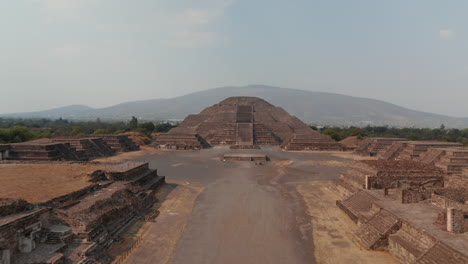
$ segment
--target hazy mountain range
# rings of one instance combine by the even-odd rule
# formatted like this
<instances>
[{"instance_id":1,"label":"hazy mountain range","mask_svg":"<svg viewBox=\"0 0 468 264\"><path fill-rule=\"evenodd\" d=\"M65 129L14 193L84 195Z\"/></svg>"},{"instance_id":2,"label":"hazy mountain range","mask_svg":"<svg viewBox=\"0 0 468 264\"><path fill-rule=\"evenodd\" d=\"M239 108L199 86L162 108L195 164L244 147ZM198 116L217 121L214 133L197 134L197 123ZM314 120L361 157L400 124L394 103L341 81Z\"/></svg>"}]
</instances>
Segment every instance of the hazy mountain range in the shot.
<instances>
[{"instance_id":1,"label":"hazy mountain range","mask_svg":"<svg viewBox=\"0 0 468 264\"><path fill-rule=\"evenodd\" d=\"M257 85L241 87L224 87L207 90L169 99L156 99L128 102L108 107L96 109L82 105L74 105L37 112L6 114L0 116L28 118L60 118L79 120L92 120L98 118L102 120L129 120L133 115L143 120L158 120L183 119L189 114L198 113L205 108L219 102L228 97L235 96L254 96L259 97L277 106L281 106L291 114L310 124L348 126L384 125L404 127L439 127L442 123L447 127L468 128L468 118L459 118L423 112L409 109L379 100L321 92L316 92Z\"/></svg>"}]
</instances>

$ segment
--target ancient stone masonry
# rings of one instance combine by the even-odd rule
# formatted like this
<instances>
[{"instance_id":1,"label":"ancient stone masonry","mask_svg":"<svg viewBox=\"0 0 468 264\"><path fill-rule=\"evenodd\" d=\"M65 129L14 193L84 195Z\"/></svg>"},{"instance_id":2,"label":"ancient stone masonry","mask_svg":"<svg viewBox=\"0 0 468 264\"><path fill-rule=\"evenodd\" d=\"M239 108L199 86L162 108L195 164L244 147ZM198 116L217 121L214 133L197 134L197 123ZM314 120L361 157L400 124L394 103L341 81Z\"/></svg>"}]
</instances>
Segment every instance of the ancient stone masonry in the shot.
<instances>
[{"instance_id":1,"label":"ancient stone masonry","mask_svg":"<svg viewBox=\"0 0 468 264\"><path fill-rule=\"evenodd\" d=\"M325 135L323 135L316 131L312 130L302 133L295 133L292 137L287 144L283 145L283 148L289 150L342 150L341 146L331 138Z\"/></svg>"},{"instance_id":2,"label":"ancient stone masonry","mask_svg":"<svg viewBox=\"0 0 468 264\"><path fill-rule=\"evenodd\" d=\"M4 160L8 159L9 155L9 152L11 148L11 146L7 145L0 145L0 161L3 160Z\"/></svg>"},{"instance_id":3,"label":"ancient stone masonry","mask_svg":"<svg viewBox=\"0 0 468 264\"><path fill-rule=\"evenodd\" d=\"M155 146L176 146L180 149L197 149L213 145L237 145L241 146L264 145L272 145L281 146L287 150L322 149L341 149L341 146L329 137L311 129L297 118L288 114L284 109L274 106L259 98L253 97L231 97L217 104L207 108L197 115L190 115L177 127L158 137L155 142ZM186 141L186 137L193 139L193 135L197 135L207 142L207 145L201 144L195 140Z\"/></svg>"},{"instance_id":4,"label":"ancient stone masonry","mask_svg":"<svg viewBox=\"0 0 468 264\"><path fill-rule=\"evenodd\" d=\"M101 134L97 136L102 139L111 149L117 152L122 152L135 151L141 149L127 136L129 135L123 135L105 134ZM96 138L96 136L88 136L88 138Z\"/></svg>"},{"instance_id":5,"label":"ancient stone masonry","mask_svg":"<svg viewBox=\"0 0 468 264\"><path fill-rule=\"evenodd\" d=\"M431 148L425 153L420 158L421 162L433 164L437 167L449 173L462 173L463 168L468 168L468 148Z\"/></svg>"},{"instance_id":6,"label":"ancient stone masonry","mask_svg":"<svg viewBox=\"0 0 468 264\"><path fill-rule=\"evenodd\" d=\"M365 156L377 156L383 153L389 149L394 142L408 141L406 139L402 138L397 138L375 137L368 137L363 140L358 146L354 152L357 154Z\"/></svg>"},{"instance_id":7,"label":"ancient stone masonry","mask_svg":"<svg viewBox=\"0 0 468 264\"><path fill-rule=\"evenodd\" d=\"M8 158L10 160L73 160L82 161L86 160L84 153L79 152L68 143L35 142L26 142L24 143L18 143L10 145L10 150Z\"/></svg>"},{"instance_id":8,"label":"ancient stone masonry","mask_svg":"<svg viewBox=\"0 0 468 264\"><path fill-rule=\"evenodd\" d=\"M51 139L52 142L63 143L68 143L79 152L83 153L87 160L91 160L100 157L111 156L115 154L115 151L108 145L106 143L102 138L96 137L91 137L87 138L55 138Z\"/></svg>"},{"instance_id":9,"label":"ancient stone masonry","mask_svg":"<svg viewBox=\"0 0 468 264\"><path fill-rule=\"evenodd\" d=\"M162 134L158 136L152 145L157 148L161 148L181 150L196 150L209 147L209 144L202 138L196 134L169 134L165 133L167 134Z\"/></svg>"},{"instance_id":10,"label":"ancient stone masonry","mask_svg":"<svg viewBox=\"0 0 468 264\"><path fill-rule=\"evenodd\" d=\"M396 141L392 145L386 152L382 153L381 158L387 160L420 160L424 158L424 160L430 160L430 157L424 157L425 154L427 152L431 149L436 148L447 148L462 147L463 145L459 143L444 142L436 141Z\"/></svg>"},{"instance_id":11,"label":"ancient stone masonry","mask_svg":"<svg viewBox=\"0 0 468 264\"><path fill-rule=\"evenodd\" d=\"M100 157L104 157L113 155L117 152L133 151L140 149L125 135L101 135L97 136L91 136L83 138L74 138L70 137L64 138L54 138L50 139L46 138L22 143L0 145L0 160L35 160L52 161L56 160L69 161L88 161Z\"/></svg>"},{"instance_id":12,"label":"ancient stone masonry","mask_svg":"<svg viewBox=\"0 0 468 264\"><path fill-rule=\"evenodd\" d=\"M368 249L374 249L387 250L401 263L451 264L468 263L468 237L460 232L466 223L461 214L456 212L453 207L443 208L448 212L444 225L447 229L441 229L437 220L441 211L440 205L434 206L427 203L418 203L404 204L388 195L388 191L374 190L360 190L343 200L336 203L359 227L353 237L364 247ZM438 189L433 195L447 195L459 199L463 199L464 194L451 190ZM445 202L435 201L444 205L449 205Z\"/></svg>"},{"instance_id":13,"label":"ancient stone masonry","mask_svg":"<svg viewBox=\"0 0 468 264\"><path fill-rule=\"evenodd\" d=\"M222 158L222 160L227 161L260 161L258 162L264 161L268 161L270 160L269 157L263 154L255 154L237 153L233 153L229 154L224 154Z\"/></svg>"},{"instance_id":14,"label":"ancient stone masonry","mask_svg":"<svg viewBox=\"0 0 468 264\"><path fill-rule=\"evenodd\" d=\"M0 198L0 217L2 217L10 215L24 211L29 210L33 208L33 205L28 203L24 200L20 199L16 199Z\"/></svg>"},{"instance_id":15,"label":"ancient stone masonry","mask_svg":"<svg viewBox=\"0 0 468 264\"><path fill-rule=\"evenodd\" d=\"M127 162L123 163L94 163L90 165L103 168L94 172L89 175L90 184L82 188L57 197L50 195L50 200L34 204L14 198L8 199L0 199L0 257L1 263L10 263L14 264L29 263L108 263L112 261L106 252L117 237L120 231L133 220L150 212L153 204L156 200L155 193L158 187L163 184L165 180L163 176L158 176L156 170L149 169L148 164L140 162ZM52 162L49 169L54 170L54 166L64 166Z\"/></svg>"},{"instance_id":16,"label":"ancient stone masonry","mask_svg":"<svg viewBox=\"0 0 468 264\"><path fill-rule=\"evenodd\" d=\"M350 187L339 187L342 188L347 188L351 190L364 189L405 188L403 187L426 186L443 186L444 173L432 165L414 161L408 161L404 160L400 161L387 160L368 160L364 161L356 162L345 172L340 174L339 180L335 181L335 185L346 186L346 185Z\"/></svg>"}]
</instances>

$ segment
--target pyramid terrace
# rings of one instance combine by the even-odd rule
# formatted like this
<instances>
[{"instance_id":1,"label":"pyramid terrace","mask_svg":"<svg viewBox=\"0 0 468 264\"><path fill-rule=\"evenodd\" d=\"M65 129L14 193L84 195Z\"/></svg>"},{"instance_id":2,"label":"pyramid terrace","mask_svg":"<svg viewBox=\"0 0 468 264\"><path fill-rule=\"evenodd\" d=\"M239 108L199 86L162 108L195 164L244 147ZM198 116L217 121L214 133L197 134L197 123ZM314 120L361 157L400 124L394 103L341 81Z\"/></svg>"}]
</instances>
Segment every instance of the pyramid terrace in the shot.
<instances>
[{"instance_id":1,"label":"pyramid terrace","mask_svg":"<svg viewBox=\"0 0 468 264\"><path fill-rule=\"evenodd\" d=\"M253 97L232 97L203 110L200 114L188 116L179 126L160 136L154 141L154 146L161 148L186 149L198 149L218 145L233 145L239 148L250 148L247 146L262 145L280 146L287 150L340 150L341 146L328 136L313 130L297 118L288 114L284 109L274 106L259 98Z\"/></svg>"}]
</instances>

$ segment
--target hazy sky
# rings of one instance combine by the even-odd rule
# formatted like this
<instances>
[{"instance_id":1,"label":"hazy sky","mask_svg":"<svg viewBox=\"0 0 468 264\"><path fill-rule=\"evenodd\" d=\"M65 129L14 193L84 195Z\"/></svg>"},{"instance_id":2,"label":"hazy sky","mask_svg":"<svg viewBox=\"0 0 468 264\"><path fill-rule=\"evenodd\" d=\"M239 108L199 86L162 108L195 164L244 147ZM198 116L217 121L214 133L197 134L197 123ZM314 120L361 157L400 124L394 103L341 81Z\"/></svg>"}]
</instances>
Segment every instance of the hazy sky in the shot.
<instances>
[{"instance_id":1,"label":"hazy sky","mask_svg":"<svg viewBox=\"0 0 468 264\"><path fill-rule=\"evenodd\" d=\"M414 109L459 116L468 116L468 0L390 0L386 1L366 0L289 0L11 0L0 0L0 113L32 111L73 104L84 104L94 107L102 107L126 101L178 96L191 92L220 86L262 84L316 91L324 91L380 99Z\"/></svg>"}]
</instances>

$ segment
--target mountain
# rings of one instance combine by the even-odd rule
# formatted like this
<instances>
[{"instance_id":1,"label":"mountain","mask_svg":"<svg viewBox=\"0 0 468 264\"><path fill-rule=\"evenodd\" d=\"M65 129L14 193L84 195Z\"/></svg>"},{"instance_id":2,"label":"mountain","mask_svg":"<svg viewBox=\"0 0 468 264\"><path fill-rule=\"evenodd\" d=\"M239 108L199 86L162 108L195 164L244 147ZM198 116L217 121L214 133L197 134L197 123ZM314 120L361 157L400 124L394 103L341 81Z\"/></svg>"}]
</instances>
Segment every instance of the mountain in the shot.
<instances>
[{"instance_id":1,"label":"mountain","mask_svg":"<svg viewBox=\"0 0 468 264\"><path fill-rule=\"evenodd\" d=\"M237 96L252 96L259 97L276 106L282 107L291 114L310 124L348 126L385 125L403 127L439 127L442 123L447 127L468 128L468 118L458 118L412 110L379 100L329 93L315 92L259 85L240 87L222 87L193 93L178 97L167 99L158 99L128 102L100 109L94 109L83 106L72 106L33 113L11 114L6 116L23 117L41 117L91 120L99 117L103 120L128 120L133 116L146 120L184 119L188 114L198 113L205 108L221 101L228 97Z\"/></svg>"},{"instance_id":2,"label":"mountain","mask_svg":"<svg viewBox=\"0 0 468 264\"><path fill-rule=\"evenodd\" d=\"M34 112L17 113L5 114L0 115L0 116L4 117L27 118L58 118L60 117L74 119L79 119L81 114L88 111L92 111L96 109L83 105L70 105L68 106L60 107L42 111Z\"/></svg>"}]
</instances>

